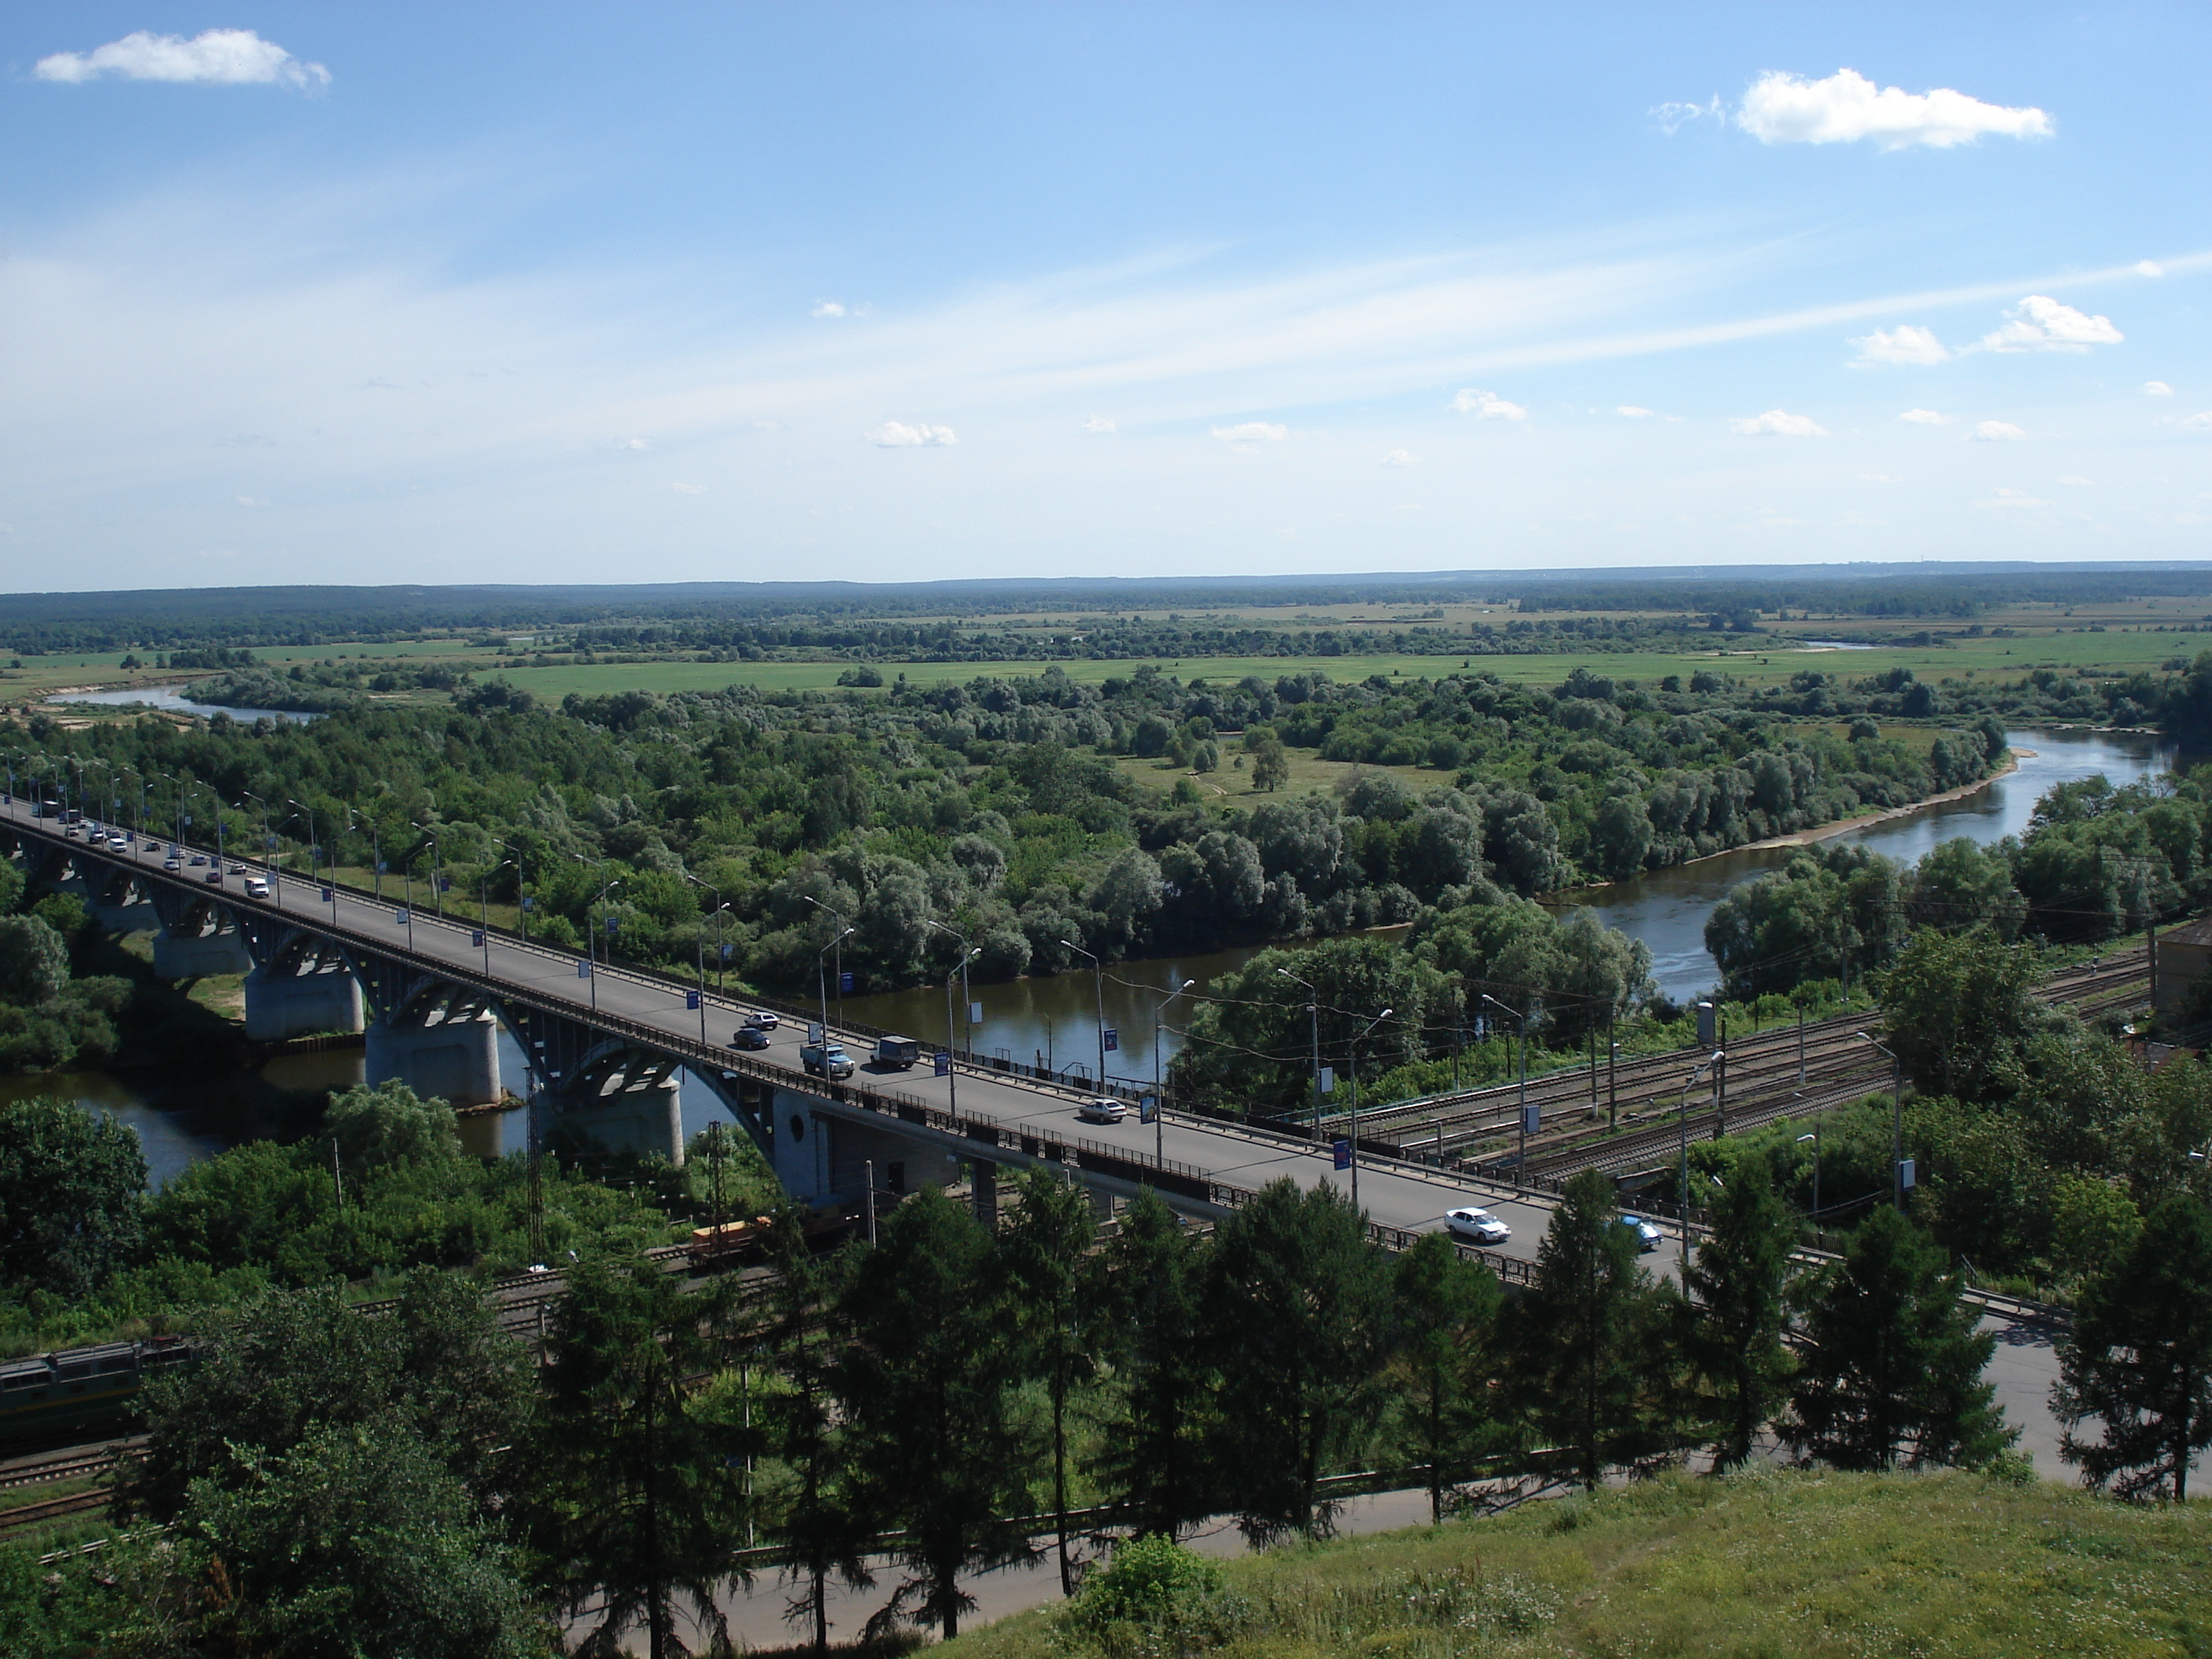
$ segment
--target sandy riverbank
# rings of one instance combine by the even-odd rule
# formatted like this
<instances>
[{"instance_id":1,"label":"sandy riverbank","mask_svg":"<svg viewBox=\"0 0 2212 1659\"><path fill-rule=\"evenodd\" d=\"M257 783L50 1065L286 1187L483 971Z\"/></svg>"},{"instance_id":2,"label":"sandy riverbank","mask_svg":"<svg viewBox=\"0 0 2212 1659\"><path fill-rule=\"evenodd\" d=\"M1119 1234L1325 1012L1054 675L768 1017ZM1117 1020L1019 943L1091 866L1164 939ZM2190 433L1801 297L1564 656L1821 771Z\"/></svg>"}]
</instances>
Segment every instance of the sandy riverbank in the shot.
<instances>
[{"instance_id":1,"label":"sandy riverbank","mask_svg":"<svg viewBox=\"0 0 2212 1659\"><path fill-rule=\"evenodd\" d=\"M2009 751L2006 763L1996 771L1972 783L1938 793L1915 803L1823 824L1779 836L1744 844L1684 863L1693 864L1744 852L1806 846L1884 823L1900 819L1934 806L1968 799L2018 769L2020 758L2036 758L2037 750L2015 749Z\"/></svg>"}]
</instances>

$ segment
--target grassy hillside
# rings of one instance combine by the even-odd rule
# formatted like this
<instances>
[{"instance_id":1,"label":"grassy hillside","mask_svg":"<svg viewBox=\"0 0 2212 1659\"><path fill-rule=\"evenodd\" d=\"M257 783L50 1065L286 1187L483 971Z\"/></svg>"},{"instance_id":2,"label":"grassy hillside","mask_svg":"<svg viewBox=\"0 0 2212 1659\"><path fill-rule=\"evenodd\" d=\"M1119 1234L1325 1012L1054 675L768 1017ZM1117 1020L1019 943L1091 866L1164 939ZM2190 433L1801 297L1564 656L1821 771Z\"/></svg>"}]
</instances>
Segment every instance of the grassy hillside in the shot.
<instances>
[{"instance_id":1,"label":"grassy hillside","mask_svg":"<svg viewBox=\"0 0 2212 1659\"><path fill-rule=\"evenodd\" d=\"M1109 1625L1095 1635L1056 1611L1038 1611L963 1637L945 1659L1054 1659L1218 1651L1227 1659L1357 1654L1381 1659L1452 1659L1463 1655L1668 1655L1803 1659L1880 1655L2212 1655L2212 1507L2133 1508L2045 1485L2011 1486L1975 1475L1869 1476L1767 1471L1721 1482L1674 1477L1596 1498L1535 1505L1491 1520L1284 1550L1225 1565L1225 1588L1182 1632Z\"/></svg>"}]
</instances>

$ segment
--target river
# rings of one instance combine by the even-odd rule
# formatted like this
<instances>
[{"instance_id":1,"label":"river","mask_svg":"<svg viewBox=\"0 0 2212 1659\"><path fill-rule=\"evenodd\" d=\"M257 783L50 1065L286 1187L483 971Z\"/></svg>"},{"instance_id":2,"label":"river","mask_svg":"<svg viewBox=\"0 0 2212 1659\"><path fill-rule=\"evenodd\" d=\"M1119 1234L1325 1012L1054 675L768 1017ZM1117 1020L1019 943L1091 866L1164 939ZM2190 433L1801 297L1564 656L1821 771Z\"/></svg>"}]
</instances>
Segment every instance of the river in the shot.
<instances>
[{"instance_id":1,"label":"river","mask_svg":"<svg viewBox=\"0 0 2212 1659\"><path fill-rule=\"evenodd\" d=\"M216 705L191 700L183 696L183 685L161 687L143 687L117 690L57 694L44 700L50 704L137 705L161 710L181 711L210 719L219 714L247 723L264 719L305 723L320 717L315 713Z\"/></svg>"},{"instance_id":2,"label":"river","mask_svg":"<svg viewBox=\"0 0 2212 1659\"><path fill-rule=\"evenodd\" d=\"M1117 1044L1105 1057L1109 1076L1146 1083L1175 1055L1188 1000L1170 1003L1155 1056L1153 1018L1163 996L1188 978L1202 994L1211 981L1243 963L1260 946L1188 957L1111 964L1096 981L1089 970L971 988L982 1015L969 1045L978 1054L1094 1073L1098 1062L1099 1006ZM274 1059L255 1071L196 1079L137 1073L75 1073L0 1079L0 1101L41 1092L61 1093L117 1115L139 1130L157 1183L195 1158L244 1139L296 1133L314 1092L361 1080L361 1053L351 1052ZM1840 837L1912 861L1942 841L1963 836L1984 845L2024 831L2037 799L2054 784L2102 774L2121 783L2170 766L2174 747L2156 738L2116 733L2019 732L2008 734L2015 749L2033 751L2016 769L1968 798L1924 809ZM1701 936L1709 911L1735 884L1785 864L1794 848L1739 851L1569 896L1565 902L1586 905L1650 946L1660 988L1680 1001L1711 989L1718 973ZM831 1016L908 1033L936 1046L947 1038L946 1000L942 986L842 1000ZM523 1131L519 1111L466 1119L463 1134L471 1150L489 1156L519 1149ZM722 1112L711 1093L678 1074L687 1139ZM525 1076L519 1047L501 1034L501 1075L514 1087Z\"/></svg>"}]
</instances>

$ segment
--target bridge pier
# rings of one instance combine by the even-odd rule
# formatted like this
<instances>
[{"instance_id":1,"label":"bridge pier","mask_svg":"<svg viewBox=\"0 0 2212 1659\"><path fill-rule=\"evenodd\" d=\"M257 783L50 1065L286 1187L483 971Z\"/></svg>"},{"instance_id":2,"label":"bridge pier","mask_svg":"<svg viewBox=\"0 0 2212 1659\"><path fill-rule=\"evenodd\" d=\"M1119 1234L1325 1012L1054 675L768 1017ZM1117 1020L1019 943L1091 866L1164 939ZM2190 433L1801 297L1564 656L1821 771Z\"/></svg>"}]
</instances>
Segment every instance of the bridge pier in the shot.
<instances>
[{"instance_id":1,"label":"bridge pier","mask_svg":"<svg viewBox=\"0 0 2212 1659\"><path fill-rule=\"evenodd\" d=\"M775 1088L768 1109L773 1128L773 1168L780 1183L792 1200L823 1208L833 1203L861 1203L868 1185L867 1164L872 1163L878 1192L909 1193L923 1184L948 1185L959 1179L959 1160L932 1141L896 1133L895 1119L878 1124L817 1109L821 1103L795 1091Z\"/></svg>"},{"instance_id":2,"label":"bridge pier","mask_svg":"<svg viewBox=\"0 0 2212 1659\"><path fill-rule=\"evenodd\" d=\"M153 943L152 968L156 977L172 980L218 975L248 974L254 967L244 936L234 931L196 934L179 933L166 927L155 934ZM249 982L249 1010L252 994Z\"/></svg>"},{"instance_id":3,"label":"bridge pier","mask_svg":"<svg viewBox=\"0 0 2212 1659\"><path fill-rule=\"evenodd\" d=\"M440 1097L456 1108L495 1103L501 1097L497 1024L488 1012L411 1025L396 1024L382 1016L368 1023L366 1032L366 1080L372 1087L392 1080L403 1083L422 1098Z\"/></svg>"},{"instance_id":4,"label":"bridge pier","mask_svg":"<svg viewBox=\"0 0 2212 1659\"><path fill-rule=\"evenodd\" d=\"M339 969L274 976L258 966L246 978L244 984L246 1036L250 1042L278 1042L299 1036L332 1031L361 1031L363 1028L363 1001L359 984L349 973Z\"/></svg>"},{"instance_id":5,"label":"bridge pier","mask_svg":"<svg viewBox=\"0 0 2212 1659\"><path fill-rule=\"evenodd\" d=\"M583 1099L562 1093L546 1103L608 1150L659 1155L674 1165L682 1166L684 1155L678 1088L673 1082L613 1091Z\"/></svg>"}]
</instances>

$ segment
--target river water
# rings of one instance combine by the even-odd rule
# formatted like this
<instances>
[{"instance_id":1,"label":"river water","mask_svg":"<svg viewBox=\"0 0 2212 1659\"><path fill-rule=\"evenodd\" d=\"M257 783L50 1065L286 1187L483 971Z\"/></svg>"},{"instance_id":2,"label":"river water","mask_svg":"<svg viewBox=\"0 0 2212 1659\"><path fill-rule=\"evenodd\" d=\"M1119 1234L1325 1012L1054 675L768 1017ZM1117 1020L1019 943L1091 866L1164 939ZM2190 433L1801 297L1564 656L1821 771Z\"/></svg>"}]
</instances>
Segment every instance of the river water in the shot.
<instances>
[{"instance_id":1,"label":"river water","mask_svg":"<svg viewBox=\"0 0 2212 1659\"><path fill-rule=\"evenodd\" d=\"M1096 1075L1101 1023L1115 1035L1105 1071L1113 1079L1148 1084L1181 1046L1177 1030L1191 1005L1187 997L1168 1003L1156 1048L1154 1017L1166 994L1188 979L1201 995L1213 979L1242 965L1259 947L1111 965L1095 979L1089 970L970 988L981 1021L963 1034L957 986L954 988L951 1033L977 1054ZM139 1130L157 1182L207 1152L246 1139L298 1134L320 1091L360 1081L362 1054L356 1051L274 1059L256 1071L197 1079L87 1073L0 1079L0 1101L44 1092L70 1095L94 1109L112 1111ZM2122 783L2170 766L2173 746L2149 737L2080 732L2008 734L2015 749L2033 751L2014 770L1968 799L1922 810L1843 836L1900 860L1914 860L1942 841L1961 836L1985 844L2025 830L2037 799L2054 784L2100 774ZM1568 897L1648 945L1661 990L1680 1001L1711 990L1718 969L1704 947L1703 926L1711 908L1735 884L1785 864L1794 848L1735 852ZM939 985L833 1003L830 1016L906 1033L939 1047L949 1035L945 992ZM525 1129L519 1111L465 1120L464 1136L471 1151L488 1156L519 1149ZM712 1094L678 1073L686 1138L722 1113ZM526 1087L520 1049L502 1033L501 1071L509 1087Z\"/></svg>"},{"instance_id":2,"label":"river water","mask_svg":"<svg viewBox=\"0 0 2212 1659\"><path fill-rule=\"evenodd\" d=\"M182 694L184 687L180 686L146 687L110 691L60 694L45 699L49 704L138 705L157 709L186 712L206 719L222 714L247 724L262 718L304 723L320 717L315 713L216 705L187 699Z\"/></svg>"}]
</instances>

